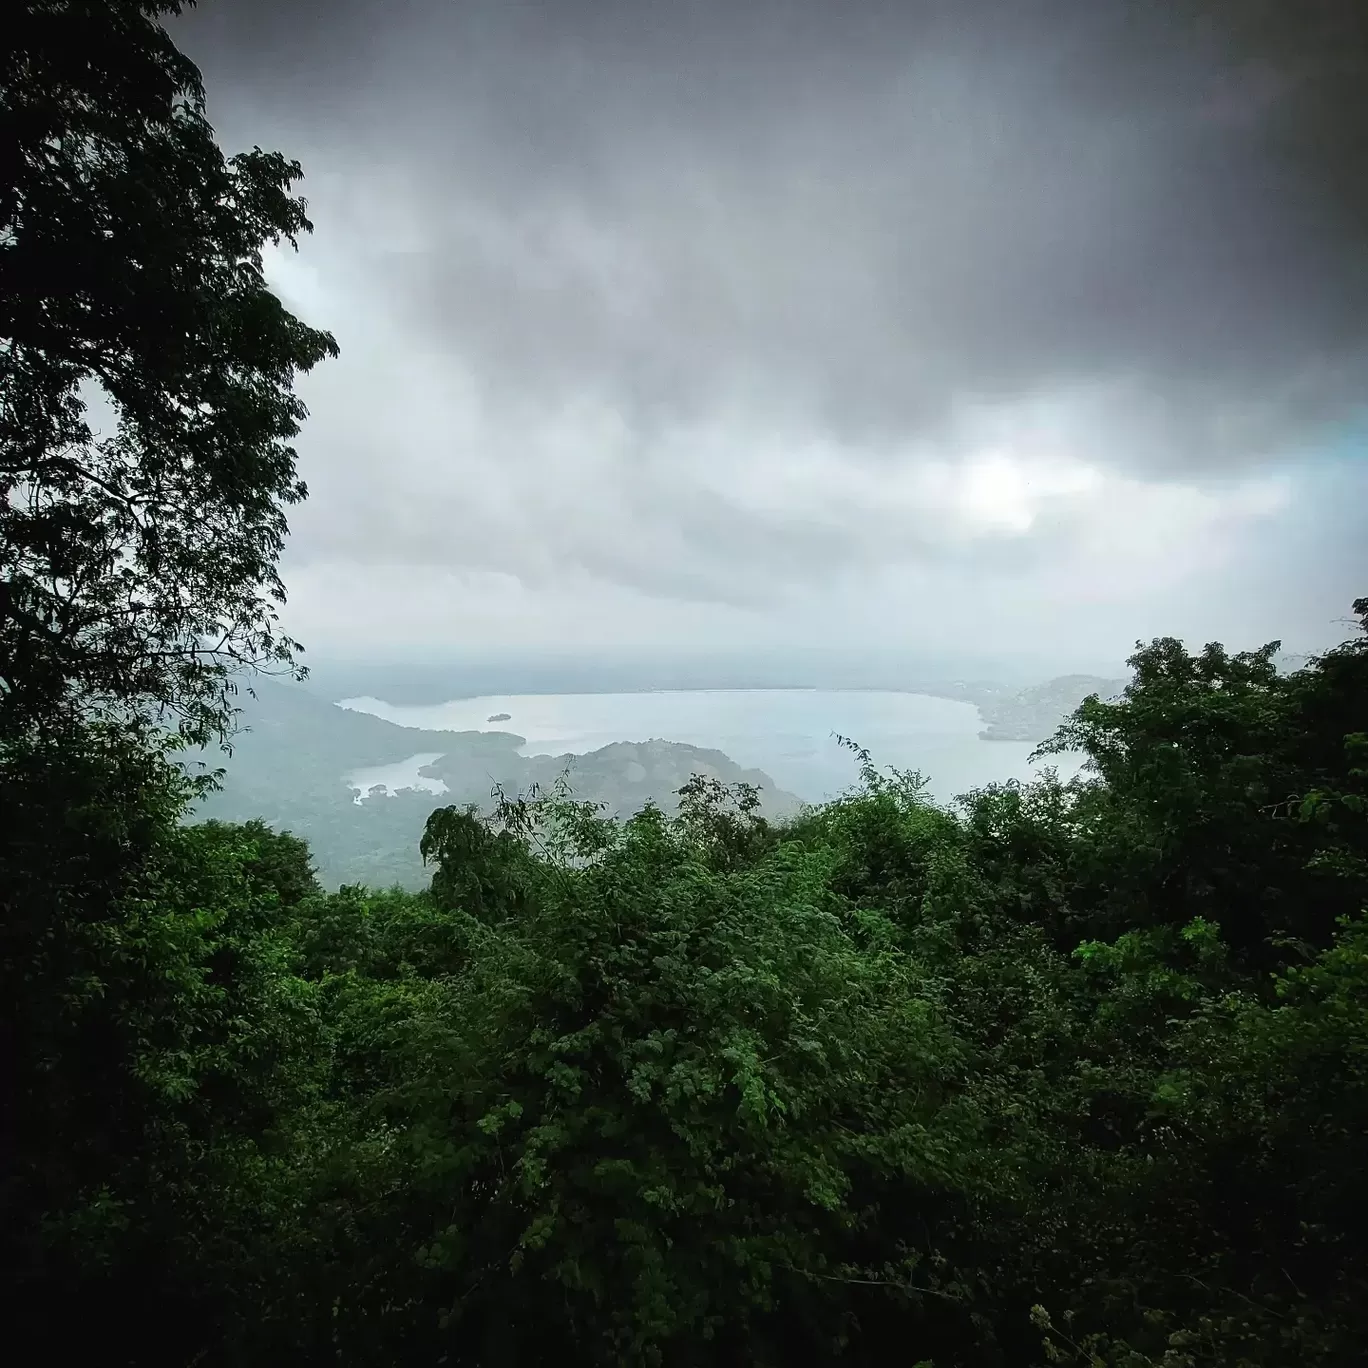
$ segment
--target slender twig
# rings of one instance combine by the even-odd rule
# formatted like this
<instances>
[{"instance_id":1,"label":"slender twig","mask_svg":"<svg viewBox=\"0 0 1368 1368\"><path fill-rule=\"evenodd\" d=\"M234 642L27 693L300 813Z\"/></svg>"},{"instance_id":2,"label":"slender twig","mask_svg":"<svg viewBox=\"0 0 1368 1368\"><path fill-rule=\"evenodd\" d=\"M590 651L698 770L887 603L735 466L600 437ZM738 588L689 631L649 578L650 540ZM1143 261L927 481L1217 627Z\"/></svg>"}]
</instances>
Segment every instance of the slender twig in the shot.
<instances>
[{"instance_id":1,"label":"slender twig","mask_svg":"<svg viewBox=\"0 0 1368 1368\"><path fill-rule=\"evenodd\" d=\"M898 1290L939 1297L945 1300L958 1303L963 1301L962 1296L914 1284L909 1281L903 1282L886 1279L861 1278L827 1274L801 1269L791 1265L781 1265L788 1271L810 1278L843 1284L888 1287Z\"/></svg>"}]
</instances>

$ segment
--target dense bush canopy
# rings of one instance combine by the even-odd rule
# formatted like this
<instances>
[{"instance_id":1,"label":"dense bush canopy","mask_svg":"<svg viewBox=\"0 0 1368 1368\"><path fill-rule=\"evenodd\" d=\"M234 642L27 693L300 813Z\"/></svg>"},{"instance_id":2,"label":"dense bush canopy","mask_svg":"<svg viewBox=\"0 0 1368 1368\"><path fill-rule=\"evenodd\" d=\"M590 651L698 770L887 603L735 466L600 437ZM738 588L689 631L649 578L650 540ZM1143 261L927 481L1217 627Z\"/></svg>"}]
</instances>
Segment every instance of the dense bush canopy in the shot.
<instances>
[{"instance_id":1,"label":"dense bush canopy","mask_svg":"<svg viewBox=\"0 0 1368 1368\"><path fill-rule=\"evenodd\" d=\"M755 816L752 792L695 782L670 820L652 809L621 825L560 793L506 799L493 820L441 809L422 839L434 876L427 893L318 889L303 844L256 824L180 826L186 788L169 760L90 728L7 755L5 985L21 1119L5 1194L8 1253L22 1307L133 1362L864 1363L1351 1364L1368 1336L1368 1265L1362 1228L1368 1155L1368 818L1364 815L1368 638L1360 636L1295 673L1278 675L1266 658L1155 642L1134 656L1135 682L1118 703L1085 702L1059 738L1092 756L1093 775L987 788L948 811L925 800L917 776L865 770L856 792L776 827Z\"/></svg>"}]
</instances>

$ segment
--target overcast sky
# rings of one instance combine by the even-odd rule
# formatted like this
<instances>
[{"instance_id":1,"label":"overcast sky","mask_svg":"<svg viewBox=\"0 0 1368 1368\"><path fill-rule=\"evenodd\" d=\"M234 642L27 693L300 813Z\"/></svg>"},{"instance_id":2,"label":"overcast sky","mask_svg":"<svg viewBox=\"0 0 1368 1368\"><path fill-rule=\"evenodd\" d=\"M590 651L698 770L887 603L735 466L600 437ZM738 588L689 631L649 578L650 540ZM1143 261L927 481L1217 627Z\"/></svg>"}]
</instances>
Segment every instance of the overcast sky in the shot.
<instances>
[{"instance_id":1,"label":"overcast sky","mask_svg":"<svg viewBox=\"0 0 1368 1368\"><path fill-rule=\"evenodd\" d=\"M1316 177L1273 154L1284 102L1278 72L1237 58L1219 38L1155 26L1122 0L846 0L536 0L210 0L173 30L201 67L224 148L275 146L303 162L315 236L270 266L279 291L312 323L334 330L343 353L301 385L312 415L298 448L312 498L291 520L288 624L317 655L611 646L766 650L809 644L1047 656L1065 668L1122 659L1136 638L1168 633L1247 646L1278 635L1298 650L1339 639L1350 599L1368 591L1364 417L1368 296L1362 244L1349 242Z\"/></svg>"}]
</instances>

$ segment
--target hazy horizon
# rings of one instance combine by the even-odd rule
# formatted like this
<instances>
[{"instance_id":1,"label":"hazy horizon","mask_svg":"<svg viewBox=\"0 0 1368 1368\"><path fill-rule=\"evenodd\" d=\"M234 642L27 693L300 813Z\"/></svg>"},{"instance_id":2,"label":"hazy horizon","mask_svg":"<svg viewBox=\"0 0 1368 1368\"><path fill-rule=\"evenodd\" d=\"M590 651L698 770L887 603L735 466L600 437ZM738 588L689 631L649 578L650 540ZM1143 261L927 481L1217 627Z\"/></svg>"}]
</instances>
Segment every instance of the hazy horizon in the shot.
<instances>
[{"instance_id":1,"label":"hazy horizon","mask_svg":"<svg viewBox=\"0 0 1368 1368\"><path fill-rule=\"evenodd\" d=\"M915 690L915 684L968 679L1024 687L1070 672L1116 678L1126 673L1123 663L1078 658L1060 668L1048 660L981 657L888 659L799 652L761 656L711 653L614 653L586 650L574 653L498 654L444 658L421 654L373 659L304 655L309 671L305 686L332 699L367 694L393 704L431 704L496 694L628 693L680 690L775 690L782 689Z\"/></svg>"},{"instance_id":2,"label":"hazy horizon","mask_svg":"<svg viewBox=\"0 0 1368 1368\"><path fill-rule=\"evenodd\" d=\"M307 652L301 658L307 668L306 687L333 700L366 694L399 705L432 704L498 694L630 693L681 690L835 690L916 692L918 685L962 681L1025 688L1065 675L1087 675L1111 680L1130 676L1124 659L1092 656L1079 651L1051 656L1043 654L894 655L874 650L858 652L810 649L784 652L721 652L713 650L637 651L584 647L578 650L511 653L494 651L439 652L421 648L372 656ZM1265 646L1263 640L1233 640L1223 643L1234 651ZM1286 641L1282 652L1293 657L1309 653ZM1337 624L1325 635L1331 644L1341 639ZM1194 650L1206 642L1189 641Z\"/></svg>"}]
</instances>

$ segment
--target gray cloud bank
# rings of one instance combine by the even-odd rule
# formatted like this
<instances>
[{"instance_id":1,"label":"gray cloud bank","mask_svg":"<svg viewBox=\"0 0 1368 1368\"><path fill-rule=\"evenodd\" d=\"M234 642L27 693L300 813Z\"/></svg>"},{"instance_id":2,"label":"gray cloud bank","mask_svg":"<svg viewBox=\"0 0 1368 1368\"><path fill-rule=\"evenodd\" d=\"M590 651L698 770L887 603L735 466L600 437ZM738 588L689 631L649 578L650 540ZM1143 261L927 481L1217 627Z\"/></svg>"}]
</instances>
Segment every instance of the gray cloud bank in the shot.
<instances>
[{"instance_id":1,"label":"gray cloud bank","mask_svg":"<svg viewBox=\"0 0 1368 1368\"><path fill-rule=\"evenodd\" d=\"M227 140L275 142L305 162L318 231L310 313L338 331L349 357L313 391L308 473L316 501L299 522L303 554L477 569L553 586L576 574L665 596L754 608L790 587L896 564L936 564L949 574L1035 576L1078 520L1100 514L1065 488L1018 526L1000 509L960 536L942 487L999 453L1037 467L1082 466L1146 486L1221 487L1293 459L1350 418L1368 390L1368 279L1364 248L1332 176L1290 154L1288 74L1173 7L1102 0L678 3L498 2L207 3L182 25Z\"/></svg>"}]
</instances>

